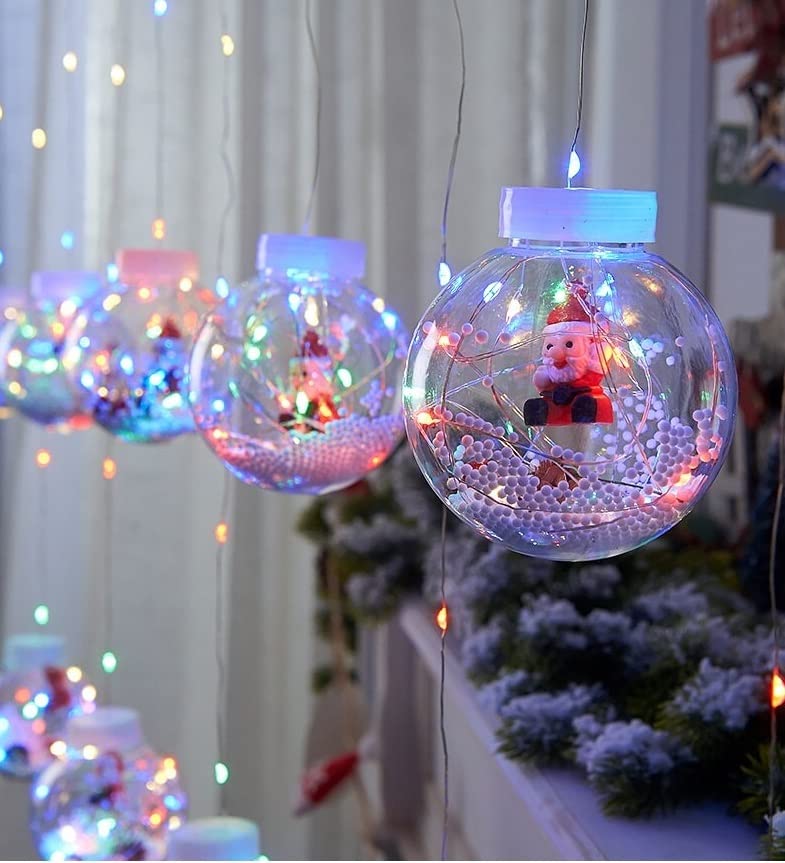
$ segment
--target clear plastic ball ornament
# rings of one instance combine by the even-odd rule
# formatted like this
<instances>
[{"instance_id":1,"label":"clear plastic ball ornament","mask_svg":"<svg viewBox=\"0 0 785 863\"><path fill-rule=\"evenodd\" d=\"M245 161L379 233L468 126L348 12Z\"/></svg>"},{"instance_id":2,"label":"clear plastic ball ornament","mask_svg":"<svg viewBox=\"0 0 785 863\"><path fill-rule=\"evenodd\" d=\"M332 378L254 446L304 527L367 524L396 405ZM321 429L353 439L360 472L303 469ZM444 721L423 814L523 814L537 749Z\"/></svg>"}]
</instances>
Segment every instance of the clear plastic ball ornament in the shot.
<instances>
[{"instance_id":1,"label":"clear plastic ball ornament","mask_svg":"<svg viewBox=\"0 0 785 863\"><path fill-rule=\"evenodd\" d=\"M193 431L193 419L187 402L186 375L188 356L200 318L215 303L212 292L198 284L198 259L192 252L124 249L116 257L118 280L108 286L100 300L78 316L68 335L65 362L73 381L83 392L95 421L114 435L131 442L158 442Z\"/></svg>"},{"instance_id":2,"label":"clear plastic ball ornament","mask_svg":"<svg viewBox=\"0 0 785 863\"><path fill-rule=\"evenodd\" d=\"M65 752L38 777L31 789L31 834L43 860L164 860L169 831L178 829L185 820L187 798L180 784L175 759L158 755L144 742L137 712L126 708L102 707L90 716L69 721L64 741Z\"/></svg>"},{"instance_id":3,"label":"clear plastic ball ornament","mask_svg":"<svg viewBox=\"0 0 785 863\"><path fill-rule=\"evenodd\" d=\"M695 506L719 472L732 438L737 394L734 359L720 321L702 294L667 261L646 251L643 244L655 240L656 198L654 192L505 188L500 203L500 233L510 244L491 251L451 280L424 315L409 349L404 386L404 412L408 439L426 479L449 509L487 538L523 554L559 560L589 560L609 557L638 547L667 531Z\"/></svg>"},{"instance_id":4,"label":"clear plastic ball ornament","mask_svg":"<svg viewBox=\"0 0 785 863\"><path fill-rule=\"evenodd\" d=\"M255 861L260 859L260 839L258 826L247 819L228 816L219 816L190 821L178 830L170 835L167 853L167 860L190 861Z\"/></svg>"},{"instance_id":5,"label":"clear plastic ball ornament","mask_svg":"<svg viewBox=\"0 0 785 863\"><path fill-rule=\"evenodd\" d=\"M82 424L78 418L84 416L84 403L80 390L72 385L63 363L66 336L78 314L100 291L100 280L96 273L69 271L33 273L29 294L18 297L4 308L4 321L0 329L0 388L8 405L29 419L45 425L74 422L77 427Z\"/></svg>"},{"instance_id":6,"label":"clear plastic ball ornament","mask_svg":"<svg viewBox=\"0 0 785 863\"><path fill-rule=\"evenodd\" d=\"M400 411L400 389L408 336L397 314L363 285L365 250L363 244L331 238L264 234L259 241L256 278L242 285L206 318L197 338L190 362L191 402L198 429L212 450L236 476L248 483L284 492L319 494L346 487L383 463L404 434Z\"/></svg>"},{"instance_id":7,"label":"clear plastic ball ornament","mask_svg":"<svg viewBox=\"0 0 785 863\"><path fill-rule=\"evenodd\" d=\"M0 773L17 778L31 778L54 760L52 745L59 739L69 718L90 713L95 709L96 691L79 667L64 665L64 641L61 637L39 634L9 636L5 643L3 670L0 674Z\"/></svg>"}]
</instances>

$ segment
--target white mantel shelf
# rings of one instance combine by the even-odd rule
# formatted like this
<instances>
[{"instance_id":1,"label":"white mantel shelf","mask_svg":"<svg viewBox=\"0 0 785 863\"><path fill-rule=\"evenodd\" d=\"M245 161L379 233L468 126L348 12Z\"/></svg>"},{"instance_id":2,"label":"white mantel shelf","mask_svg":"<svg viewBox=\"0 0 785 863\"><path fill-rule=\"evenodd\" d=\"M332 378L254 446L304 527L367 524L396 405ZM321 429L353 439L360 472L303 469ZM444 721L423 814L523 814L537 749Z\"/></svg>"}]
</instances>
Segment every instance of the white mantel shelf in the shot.
<instances>
[{"instance_id":1,"label":"white mantel shelf","mask_svg":"<svg viewBox=\"0 0 785 863\"><path fill-rule=\"evenodd\" d=\"M595 792L577 771L533 768L514 763L497 753L496 719L480 708L473 685L466 679L457 659L447 650L445 704L450 764L450 837L452 857L482 859L573 860L596 859L631 860L753 860L759 857L757 833L741 819L729 815L721 805L707 805L645 820L631 820L603 815ZM379 641L387 667L388 692L395 692L397 713L382 734L382 743L392 735L393 741L382 754L382 773L392 772L387 785L393 828L403 835L407 805L418 823L409 825L409 832L418 838L407 845L426 858L437 858L441 814L440 803L441 761L437 735L438 712L439 636L431 616L419 603L406 606ZM423 787L420 792L409 790L406 797L394 794L394 776L407 775L411 788L420 776ZM408 695L401 699L400 681L408 682ZM392 676L398 677L399 686L391 686Z\"/></svg>"}]
</instances>

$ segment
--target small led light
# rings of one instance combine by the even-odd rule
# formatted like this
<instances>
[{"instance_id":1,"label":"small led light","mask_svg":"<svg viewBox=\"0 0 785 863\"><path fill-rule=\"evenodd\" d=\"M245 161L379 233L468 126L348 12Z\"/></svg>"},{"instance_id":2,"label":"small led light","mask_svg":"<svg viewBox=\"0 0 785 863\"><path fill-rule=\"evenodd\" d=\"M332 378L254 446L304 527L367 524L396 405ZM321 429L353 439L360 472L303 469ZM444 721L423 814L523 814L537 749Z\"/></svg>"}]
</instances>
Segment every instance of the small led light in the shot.
<instances>
[{"instance_id":1,"label":"small led light","mask_svg":"<svg viewBox=\"0 0 785 863\"><path fill-rule=\"evenodd\" d=\"M451 269L446 261L440 261L438 267L437 276L440 287L445 287L451 278Z\"/></svg>"},{"instance_id":2,"label":"small led light","mask_svg":"<svg viewBox=\"0 0 785 863\"><path fill-rule=\"evenodd\" d=\"M379 297L375 297L372 303L372 308L380 314L385 311L385 302L383 298Z\"/></svg>"},{"instance_id":3,"label":"small led light","mask_svg":"<svg viewBox=\"0 0 785 863\"><path fill-rule=\"evenodd\" d=\"M60 305L60 312L62 316L67 317L71 317L76 311L77 307L75 302L70 299L65 299Z\"/></svg>"},{"instance_id":4,"label":"small led light","mask_svg":"<svg viewBox=\"0 0 785 863\"><path fill-rule=\"evenodd\" d=\"M96 698L97 694L96 688L91 684L89 684L82 688L82 697L84 701L89 702L94 702Z\"/></svg>"},{"instance_id":5,"label":"small led light","mask_svg":"<svg viewBox=\"0 0 785 863\"><path fill-rule=\"evenodd\" d=\"M106 267L106 277L109 282L116 282L119 277L119 269L117 265L113 263L109 263Z\"/></svg>"},{"instance_id":6,"label":"small led light","mask_svg":"<svg viewBox=\"0 0 785 863\"><path fill-rule=\"evenodd\" d=\"M576 151L573 149L570 153L568 168L568 180L572 180L576 176L577 176L581 169L581 161Z\"/></svg>"},{"instance_id":7,"label":"small led light","mask_svg":"<svg viewBox=\"0 0 785 863\"><path fill-rule=\"evenodd\" d=\"M92 744L88 744L83 747L82 752L83 757L87 760L94 760L98 754L98 750L96 746Z\"/></svg>"},{"instance_id":8,"label":"small led light","mask_svg":"<svg viewBox=\"0 0 785 863\"><path fill-rule=\"evenodd\" d=\"M224 353L224 348L222 344L216 343L211 348L210 352L212 359L217 360L221 358Z\"/></svg>"},{"instance_id":9,"label":"small led light","mask_svg":"<svg viewBox=\"0 0 785 863\"><path fill-rule=\"evenodd\" d=\"M65 756L67 752L67 746L64 740L55 740L50 746L49 748L52 755L57 758L60 758Z\"/></svg>"},{"instance_id":10,"label":"small led light","mask_svg":"<svg viewBox=\"0 0 785 863\"><path fill-rule=\"evenodd\" d=\"M2 266L4 262L5 258L4 254L2 250L0 250L0 266Z\"/></svg>"},{"instance_id":11,"label":"small led light","mask_svg":"<svg viewBox=\"0 0 785 863\"><path fill-rule=\"evenodd\" d=\"M48 706L50 699L46 692L40 692L35 695L33 699L33 703L40 709L44 709Z\"/></svg>"},{"instance_id":12,"label":"small led light","mask_svg":"<svg viewBox=\"0 0 785 863\"><path fill-rule=\"evenodd\" d=\"M68 72L73 72L77 69L78 63L78 57L74 51L68 51L63 55L62 62L63 68Z\"/></svg>"},{"instance_id":13,"label":"small led light","mask_svg":"<svg viewBox=\"0 0 785 863\"><path fill-rule=\"evenodd\" d=\"M73 249L75 241L74 233L69 230L62 232L60 239L60 243L63 249L69 250Z\"/></svg>"},{"instance_id":14,"label":"small led light","mask_svg":"<svg viewBox=\"0 0 785 863\"><path fill-rule=\"evenodd\" d=\"M46 132L41 128L35 128L32 133L31 138L32 146L36 149L42 149L46 146L47 140Z\"/></svg>"},{"instance_id":15,"label":"small led light","mask_svg":"<svg viewBox=\"0 0 785 863\"><path fill-rule=\"evenodd\" d=\"M67 668L66 673L67 679L72 683L76 683L80 682L83 676L83 672L79 667L75 666L71 666Z\"/></svg>"},{"instance_id":16,"label":"small led light","mask_svg":"<svg viewBox=\"0 0 785 863\"><path fill-rule=\"evenodd\" d=\"M164 219L160 217L158 217L153 220L151 227L151 232L154 239L159 240L163 240L166 235L166 223Z\"/></svg>"},{"instance_id":17,"label":"small led light","mask_svg":"<svg viewBox=\"0 0 785 863\"><path fill-rule=\"evenodd\" d=\"M107 456L103 461L102 466L102 475L105 480L110 480L114 479L117 473L117 466L115 460Z\"/></svg>"},{"instance_id":18,"label":"small led light","mask_svg":"<svg viewBox=\"0 0 785 863\"><path fill-rule=\"evenodd\" d=\"M771 699L771 706L775 709L785 703L785 682L781 676L778 669L775 668L772 676L770 697Z\"/></svg>"},{"instance_id":19,"label":"small led light","mask_svg":"<svg viewBox=\"0 0 785 863\"><path fill-rule=\"evenodd\" d=\"M39 710L35 703L31 702L28 702L22 706L21 712L23 717L28 720L33 720L38 714Z\"/></svg>"},{"instance_id":20,"label":"small led light","mask_svg":"<svg viewBox=\"0 0 785 863\"><path fill-rule=\"evenodd\" d=\"M224 763L219 761L215 763L214 770L216 783L219 785L223 785L228 781L229 775L229 767Z\"/></svg>"},{"instance_id":21,"label":"small led light","mask_svg":"<svg viewBox=\"0 0 785 863\"><path fill-rule=\"evenodd\" d=\"M155 16L160 17L164 16L167 12L168 6L167 0L154 0L153 7L153 11Z\"/></svg>"},{"instance_id":22,"label":"small led light","mask_svg":"<svg viewBox=\"0 0 785 863\"><path fill-rule=\"evenodd\" d=\"M116 87L122 86L126 78L126 73L124 67L119 64L112 64L110 71L110 75L111 83Z\"/></svg>"},{"instance_id":23,"label":"small led light","mask_svg":"<svg viewBox=\"0 0 785 863\"><path fill-rule=\"evenodd\" d=\"M319 324L319 310L317 302L313 297L310 296L307 298L304 316L306 323L313 327L317 327Z\"/></svg>"},{"instance_id":24,"label":"small led light","mask_svg":"<svg viewBox=\"0 0 785 863\"><path fill-rule=\"evenodd\" d=\"M51 453L46 449L41 449L37 450L35 458L37 466L40 468L45 468L49 466L51 462Z\"/></svg>"},{"instance_id":25,"label":"small led light","mask_svg":"<svg viewBox=\"0 0 785 863\"><path fill-rule=\"evenodd\" d=\"M116 670L118 663L116 656L112 651L105 651L101 659L102 669L107 674L112 674Z\"/></svg>"},{"instance_id":26,"label":"small led light","mask_svg":"<svg viewBox=\"0 0 785 863\"><path fill-rule=\"evenodd\" d=\"M179 289L183 292L188 292L192 290L193 285L193 281L188 277L183 277L179 283Z\"/></svg>"},{"instance_id":27,"label":"small led light","mask_svg":"<svg viewBox=\"0 0 785 863\"><path fill-rule=\"evenodd\" d=\"M227 280L223 277L217 277L215 285L215 293L219 298L224 299L229 296L229 285Z\"/></svg>"},{"instance_id":28,"label":"small led light","mask_svg":"<svg viewBox=\"0 0 785 863\"><path fill-rule=\"evenodd\" d=\"M443 603L436 616L436 621L439 628L442 632L442 635L446 633L448 626L448 611L446 605Z\"/></svg>"},{"instance_id":29,"label":"small led light","mask_svg":"<svg viewBox=\"0 0 785 863\"><path fill-rule=\"evenodd\" d=\"M223 54L227 57L231 56L234 52L235 48L235 44L233 39L230 35L226 34L221 34L221 46Z\"/></svg>"},{"instance_id":30,"label":"small led light","mask_svg":"<svg viewBox=\"0 0 785 863\"><path fill-rule=\"evenodd\" d=\"M2 104L0 104L0 120L2 120L4 116L4 110Z\"/></svg>"},{"instance_id":31,"label":"small led light","mask_svg":"<svg viewBox=\"0 0 785 863\"><path fill-rule=\"evenodd\" d=\"M214 534L216 541L220 544L225 544L228 539L228 526L226 522L221 522L216 525Z\"/></svg>"}]
</instances>

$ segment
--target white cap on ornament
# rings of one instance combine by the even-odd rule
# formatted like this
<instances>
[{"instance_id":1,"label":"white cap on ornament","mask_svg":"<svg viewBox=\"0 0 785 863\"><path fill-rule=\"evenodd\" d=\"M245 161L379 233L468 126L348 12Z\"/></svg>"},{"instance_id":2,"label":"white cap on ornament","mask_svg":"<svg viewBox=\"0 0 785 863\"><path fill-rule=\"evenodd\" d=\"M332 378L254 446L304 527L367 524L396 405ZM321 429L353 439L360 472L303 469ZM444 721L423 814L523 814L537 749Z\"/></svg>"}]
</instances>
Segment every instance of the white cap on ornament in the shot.
<instances>
[{"instance_id":1,"label":"white cap on ornament","mask_svg":"<svg viewBox=\"0 0 785 863\"><path fill-rule=\"evenodd\" d=\"M167 860L222 861L247 861L258 860L260 853L260 840L258 826L249 820L235 817L222 816L191 821L169 834L167 854Z\"/></svg>"},{"instance_id":2,"label":"white cap on ornament","mask_svg":"<svg viewBox=\"0 0 785 863\"><path fill-rule=\"evenodd\" d=\"M28 634L18 634L7 637L4 644L4 651L3 666L8 671L22 671L30 669L64 665L65 658L65 639L59 636L35 633Z\"/></svg>"},{"instance_id":3,"label":"white cap on ornament","mask_svg":"<svg viewBox=\"0 0 785 863\"><path fill-rule=\"evenodd\" d=\"M98 273L83 271L39 271L33 273L31 277L31 296L38 301L51 301L57 303L74 298L83 300L88 299L99 292L101 284Z\"/></svg>"},{"instance_id":4,"label":"white cap on ornament","mask_svg":"<svg viewBox=\"0 0 785 863\"><path fill-rule=\"evenodd\" d=\"M89 745L95 746L99 752L112 751L128 751L138 747L144 742L138 712L130 708L106 706L97 708L93 713L77 716L69 719L64 736L69 746L80 750Z\"/></svg>"},{"instance_id":5,"label":"white cap on ornament","mask_svg":"<svg viewBox=\"0 0 785 863\"><path fill-rule=\"evenodd\" d=\"M610 190L578 188L502 187L499 209L499 237L541 241L628 244L646 243L655 241L657 206L656 193L652 191Z\"/></svg>"},{"instance_id":6,"label":"white cap on ornament","mask_svg":"<svg viewBox=\"0 0 785 863\"><path fill-rule=\"evenodd\" d=\"M329 276L339 279L362 279L365 274L365 245L361 242L328 237L280 234L262 234L259 238L257 249L257 268L259 272L267 271L281 275L291 275L293 271L302 274Z\"/></svg>"}]
</instances>

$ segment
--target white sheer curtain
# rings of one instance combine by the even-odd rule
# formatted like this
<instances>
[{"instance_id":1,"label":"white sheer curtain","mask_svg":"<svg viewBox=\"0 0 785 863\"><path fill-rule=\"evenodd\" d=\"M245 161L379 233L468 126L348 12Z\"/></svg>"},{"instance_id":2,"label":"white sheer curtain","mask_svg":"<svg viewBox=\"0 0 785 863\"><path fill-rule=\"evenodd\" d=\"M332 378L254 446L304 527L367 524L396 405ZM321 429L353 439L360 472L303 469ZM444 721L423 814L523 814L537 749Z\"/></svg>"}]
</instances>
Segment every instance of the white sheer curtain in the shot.
<instances>
[{"instance_id":1,"label":"white sheer curtain","mask_svg":"<svg viewBox=\"0 0 785 863\"><path fill-rule=\"evenodd\" d=\"M163 199L169 246L199 251L206 281L216 278L216 229L227 192L219 155L223 58L219 41L221 4L207 0L170 0L166 18L154 20L151 0L0 0L0 245L7 258L0 275L3 285L25 284L32 269L101 268L116 246L148 245L154 202L157 100L165 98ZM106 440L98 430L62 438L13 419L2 427L2 624L5 634L28 629L39 563L46 559L53 629L67 635L72 658L96 664L101 617L104 549L109 542L113 561L114 642L120 664L113 681L113 701L141 709L148 738L180 758L196 816L214 812L214 528L223 470L196 438L158 446L117 445L112 534L108 536L100 468ZM369 281L413 326L433 293L445 175L454 128L459 66L451 0L314 0L314 16L322 69L323 113L321 165L313 229L318 233L364 239L369 246ZM357 852L350 799L318 821L296 821L289 815L311 709L313 574L311 549L293 532L301 502L233 484L231 547L229 809L260 822L271 858L351 856ZM460 0L466 34L468 77L462 142L450 215L450 259L455 271L495 243L498 193L501 184L561 184L574 117L581 1L566 0ZM223 272L232 280L251 273L258 232L299 230L313 167L315 78L306 40L303 2L288 0L224 0L236 52L230 60L231 151L239 198L229 220ZM593 76L582 155L598 184L658 185L668 207L683 187L668 191L659 126L666 114L677 142L688 138L689 99L675 118L657 70L667 52L667 28L701 27L701 3L596 0L588 49ZM29 854L19 789L0 783L0 856ZM47 480L46 526L39 517L40 475L31 456L44 441L54 454ZM50 135L45 151L32 151L29 132L40 124ZM157 78L154 27L163 27L164 69ZM60 248L59 235L67 227L76 231L77 246L70 254ZM67 76L60 59L71 48L79 54L78 72ZM620 105L638 105L635 124L616 124ZM123 88L112 87L108 69L120 62L128 74ZM677 262L688 268L695 245L680 232L676 240L690 252Z\"/></svg>"}]
</instances>

